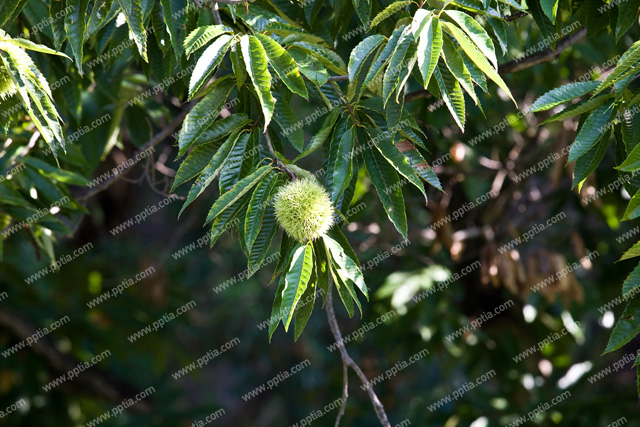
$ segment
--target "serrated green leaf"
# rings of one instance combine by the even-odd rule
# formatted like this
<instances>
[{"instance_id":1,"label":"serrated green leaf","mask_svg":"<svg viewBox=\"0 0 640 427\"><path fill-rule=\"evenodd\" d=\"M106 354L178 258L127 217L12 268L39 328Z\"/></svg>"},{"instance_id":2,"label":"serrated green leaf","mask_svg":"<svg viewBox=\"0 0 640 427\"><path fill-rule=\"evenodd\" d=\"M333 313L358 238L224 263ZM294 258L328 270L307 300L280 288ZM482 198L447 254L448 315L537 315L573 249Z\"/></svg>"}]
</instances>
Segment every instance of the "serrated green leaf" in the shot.
<instances>
[{"instance_id":1,"label":"serrated green leaf","mask_svg":"<svg viewBox=\"0 0 640 427\"><path fill-rule=\"evenodd\" d=\"M204 191L218 175L220 172L231 151L239 138L247 138L250 136L246 133L242 135L238 134L232 134L218 149L207 165L205 167L196 181L192 186L184 203L178 215L180 217L185 208L194 201L197 197L201 195Z\"/></svg>"},{"instance_id":2,"label":"serrated green leaf","mask_svg":"<svg viewBox=\"0 0 640 427\"><path fill-rule=\"evenodd\" d=\"M285 285L282 294L281 314L285 331L287 331L293 316L295 308L306 289L312 273L313 265L313 246L308 242L307 244L299 244L293 255L289 269L285 276Z\"/></svg>"},{"instance_id":3,"label":"serrated green leaf","mask_svg":"<svg viewBox=\"0 0 640 427\"><path fill-rule=\"evenodd\" d=\"M222 61L233 40L233 36L226 34L221 35L206 49L198 60L195 67L192 72L189 84L189 99L196 97L202 88L211 78L215 72L218 66Z\"/></svg>"},{"instance_id":4,"label":"serrated green leaf","mask_svg":"<svg viewBox=\"0 0 640 427\"><path fill-rule=\"evenodd\" d=\"M366 168L383 205L385 212L400 234L406 239L407 233L407 223L404 200L402 194L402 184L395 170L384 158L377 150L364 150L363 155Z\"/></svg>"},{"instance_id":5,"label":"serrated green leaf","mask_svg":"<svg viewBox=\"0 0 640 427\"><path fill-rule=\"evenodd\" d=\"M254 187L271 169L271 165L266 165L259 168L249 175L239 181L228 191L220 196L213 205L210 210L205 223L206 224L213 220L221 213L242 196Z\"/></svg>"},{"instance_id":6,"label":"serrated green leaf","mask_svg":"<svg viewBox=\"0 0 640 427\"><path fill-rule=\"evenodd\" d=\"M329 261L330 267L330 271L339 296L343 303L345 307L350 318L353 317L355 312L353 304L354 300L350 293L344 280L338 273L333 262ZM359 307L361 305L357 299L355 300Z\"/></svg>"},{"instance_id":7,"label":"serrated green leaf","mask_svg":"<svg viewBox=\"0 0 640 427\"><path fill-rule=\"evenodd\" d=\"M246 80L247 75L246 66L241 53L240 47L238 43L234 43L231 47L230 54L230 58L232 63L232 67L235 75L238 87L242 86Z\"/></svg>"},{"instance_id":8,"label":"serrated green leaf","mask_svg":"<svg viewBox=\"0 0 640 427\"><path fill-rule=\"evenodd\" d=\"M282 295L285 288L285 275L282 275L279 281L278 287L273 302L271 315L269 321L269 342L271 342L271 338L282 318L281 306L282 304L283 295Z\"/></svg>"},{"instance_id":9,"label":"serrated green leaf","mask_svg":"<svg viewBox=\"0 0 640 427\"><path fill-rule=\"evenodd\" d=\"M293 253L292 251L297 243L292 239L285 233L281 233L282 236L279 249L279 257L270 283L274 281L278 275L284 272L283 269L290 264L290 260Z\"/></svg>"},{"instance_id":10,"label":"serrated green leaf","mask_svg":"<svg viewBox=\"0 0 640 427\"><path fill-rule=\"evenodd\" d=\"M495 48L489 36L479 23L469 15L461 11L449 10L445 10L446 14L457 23L460 28L466 33L476 46L491 62L496 70L498 66L497 59L495 53Z\"/></svg>"},{"instance_id":11,"label":"serrated green leaf","mask_svg":"<svg viewBox=\"0 0 640 427\"><path fill-rule=\"evenodd\" d=\"M638 264L625 280L623 284L622 291L622 297L627 299L636 295L640 289L640 264Z\"/></svg>"},{"instance_id":12,"label":"serrated green leaf","mask_svg":"<svg viewBox=\"0 0 640 427\"><path fill-rule=\"evenodd\" d=\"M138 51L145 62L148 62L147 53L147 35L144 23L144 18L141 0L118 0L129 27L133 36L134 41L138 49ZM84 22L85 11L80 15L80 19Z\"/></svg>"},{"instance_id":13,"label":"serrated green leaf","mask_svg":"<svg viewBox=\"0 0 640 427\"><path fill-rule=\"evenodd\" d=\"M37 44L29 40L21 38L13 38L8 40L8 42L27 50L31 50L43 53L56 55L61 56L65 58L70 59L67 55L62 52L57 51L41 44Z\"/></svg>"},{"instance_id":14,"label":"serrated green leaf","mask_svg":"<svg viewBox=\"0 0 640 427\"><path fill-rule=\"evenodd\" d=\"M353 49L350 55L348 67L349 83L349 94L351 99L355 96L359 95L363 87L363 83L367 73L380 47L386 39L383 35L372 35L361 42Z\"/></svg>"},{"instance_id":15,"label":"serrated green leaf","mask_svg":"<svg viewBox=\"0 0 640 427\"><path fill-rule=\"evenodd\" d=\"M323 67L321 63L309 55L308 51L297 47L293 46L287 50L296 63L301 74L316 85L321 86L327 82L329 77L327 70ZM314 89L308 89L309 91Z\"/></svg>"},{"instance_id":16,"label":"serrated green leaf","mask_svg":"<svg viewBox=\"0 0 640 427\"><path fill-rule=\"evenodd\" d=\"M211 41L223 34L233 34L233 29L224 25L211 25L207 26L202 26L197 28L190 33L183 42L185 55L188 57L193 53L201 48ZM169 1L171 0L163 0L163 2Z\"/></svg>"},{"instance_id":17,"label":"serrated green leaf","mask_svg":"<svg viewBox=\"0 0 640 427\"><path fill-rule=\"evenodd\" d=\"M273 119L281 126L283 135L289 140L292 145L298 152L302 152L304 148L304 133L302 127L299 125L300 121L298 117L289 104L285 102L282 98L277 97Z\"/></svg>"},{"instance_id":18,"label":"serrated green leaf","mask_svg":"<svg viewBox=\"0 0 640 427\"><path fill-rule=\"evenodd\" d=\"M161 0L164 21L168 30L173 48L175 52L176 60L179 60L183 51L183 44L186 44L185 40L187 15L186 11L187 7L187 0Z\"/></svg>"},{"instance_id":19,"label":"serrated green leaf","mask_svg":"<svg viewBox=\"0 0 640 427\"><path fill-rule=\"evenodd\" d=\"M403 154L400 152L398 147L394 144L390 138L385 137L385 135L376 129L371 128L367 128L366 131L369 135L372 141L375 141L375 147L389 163L392 166L406 179L417 188L419 189L424 196L426 204L428 202L427 195L422 182Z\"/></svg>"},{"instance_id":20,"label":"serrated green leaf","mask_svg":"<svg viewBox=\"0 0 640 427\"><path fill-rule=\"evenodd\" d=\"M640 0L624 0L616 3L618 10L618 17L615 30L616 41L619 41L622 36L636 23L638 19L637 14L640 7Z\"/></svg>"},{"instance_id":21,"label":"serrated green leaf","mask_svg":"<svg viewBox=\"0 0 640 427\"><path fill-rule=\"evenodd\" d=\"M237 142L228 159L224 166L219 178L219 186L221 194L232 188L241 178L245 176L253 169L255 162L255 153L258 148L260 136L259 130L254 130L251 134L248 140L242 139Z\"/></svg>"},{"instance_id":22,"label":"serrated green leaf","mask_svg":"<svg viewBox=\"0 0 640 427\"><path fill-rule=\"evenodd\" d=\"M32 121L50 146L54 155L58 146L64 146L60 119L51 99L51 91L45 79L26 52L13 44L3 41L0 45L0 60L17 89L16 95L29 114Z\"/></svg>"},{"instance_id":23,"label":"serrated green leaf","mask_svg":"<svg viewBox=\"0 0 640 427\"><path fill-rule=\"evenodd\" d=\"M608 130L600 139L597 143L592 146L584 155L577 159L574 169L574 175L572 188L579 186L578 192L581 190L584 180L592 173L593 173L603 159L609 144L610 134Z\"/></svg>"},{"instance_id":24,"label":"serrated green leaf","mask_svg":"<svg viewBox=\"0 0 640 427\"><path fill-rule=\"evenodd\" d=\"M640 241L635 244L627 251L623 255L620 259L620 261L640 256Z\"/></svg>"},{"instance_id":25,"label":"serrated green leaf","mask_svg":"<svg viewBox=\"0 0 640 427\"><path fill-rule=\"evenodd\" d=\"M252 36L244 35L240 40L242 55L245 62L247 71L252 80L253 86L260 102L265 119L264 130L266 130L274 112L274 100L270 90L272 82L272 79L267 66L268 60L263 46L257 38Z\"/></svg>"},{"instance_id":26,"label":"serrated green leaf","mask_svg":"<svg viewBox=\"0 0 640 427\"><path fill-rule=\"evenodd\" d=\"M615 168L627 172L634 172L640 169L640 145L637 145L629 154L625 161L621 165Z\"/></svg>"},{"instance_id":27,"label":"serrated green leaf","mask_svg":"<svg viewBox=\"0 0 640 427\"><path fill-rule=\"evenodd\" d=\"M220 236L226 231L231 231L240 222L238 217L239 213L245 211L249 199L247 194L234 203L227 209L222 212L214 221L211 228L209 244L210 248L214 246Z\"/></svg>"},{"instance_id":28,"label":"serrated green leaf","mask_svg":"<svg viewBox=\"0 0 640 427\"><path fill-rule=\"evenodd\" d=\"M314 268L317 280L317 288L322 292L323 300L323 309L325 305L328 291L330 271L329 270L330 268L327 256L327 252L325 248L323 240L319 239L313 242L314 252Z\"/></svg>"},{"instance_id":29,"label":"serrated green leaf","mask_svg":"<svg viewBox=\"0 0 640 427\"><path fill-rule=\"evenodd\" d=\"M408 162L423 180L439 190L444 192L440 182L436 174L413 144L408 140L403 140L396 143L397 148L405 157Z\"/></svg>"},{"instance_id":30,"label":"serrated green leaf","mask_svg":"<svg viewBox=\"0 0 640 427\"><path fill-rule=\"evenodd\" d=\"M171 190L172 191L185 182L193 178L204 169L222 143L223 142L219 140L201 144L199 145L192 150L181 164L176 174Z\"/></svg>"},{"instance_id":31,"label":"serrated green leaf","mask_svg":"<svg viewBox=\"0 0 640 427\"><path fill-rule=\"evenodd\" d=\"M460 85L469 95L477 106L479 102L474 90L472 78L463 61L461 56L456 49L452 41L448 38L444 40L442 54L445 60L445 63L448 69L457 80Z\"/></svg>"},{"instance_id":32,"label":"serrated green leaf","mask_svg":"<svg viewBox=\"0 0 640 427\"><path fill-rule=\"evenodd\" d=\"M295 163L300 159L305 157L314 152L323 145L326 140L330 136L334 126L340 114L340 109L333 109L329 114L323 123L319 131L315 133L311 139L307 148L291 162Z\"/></svg>"},{"instance_id":33,"label":"serrated green leaf","mask_svg":"<svg viewBox=\"0 0 640 427\"><path fill-rule=\"evenodd\" d=\"M352 0L353 6L362 24L367 25L370 21L371 10L372 4L372 0Z\"/></svg>"},{"instance_id":34,"label":"serrated green leaf","mask_svg":"<svg viewBox=\"0 0 640 427\"><path fill-rule=\"evenodd\" d=\"M640 114L634 113L628 109L625 109L621 115L621 134L627 154L634 150L640 141Z\"/></svg>"},{"instance_id":35,"label":"serrated green leaf","mask_svg":"<svg viewBox=\"0 0 640 427\"><path fill-rule=\"evenodd\" d=\"M501 48L503 55L507 55L508 51L507 47L508 39L507 30L507 26L505 22L497 18L491 17L486 17L487 22L491 27L495 36L495 40L497 40Z\"/></svg>"},{"instance_id":36,"label":"serrated green leaf","mask_svg":"<svg viewBox=\"0 0 640 427\"><path fill-rule=\"evenodd\" d=\"M323 235L322 238L330 254L330 260L335 262L336 271L344 280L353 282L366 298L368 301L369 297L368 291L358 260L351 257L347 251L342 247L340 243L327 235ZM352 296L357 300L355 295Z\"/></svg>"},{"instance_id":37,"label":"serrated green leaf","mask_svg":"<svg viewBox=\"0 0 640 427\"><path fill-rule=\"evenodd\" d=\"M374 62L366 76L363 83L363 88L368 88L371 90L382 82L382 77L388 60L394 51L401 36L404 28L401 27L394 30L387 43L378 57Z\"/></svg>"},{"instance_id":38,"label":"serrated green leaf","mask_svg":"<svg viewBox=\"0 0 640 427\"><path fill-rule=\"evenodd\" d=\"M443 23L444 28L453 36L460 45L464 51L469 57L482 71L486 75L499 86L502 90L506 92L517 107L517 104L511 93L506 85L495 69L491 66L485 57L475 47L461 30L452 24L447 22Z\"/></svg>"},{"instance_id":39,"label":"serrated green leaf","mask_svg":"<svg viewBox=\"0 0 640 427\"><path fill-rule=\"evenodd\" d=\"M548 110L558 105L565 103L582 96L592 91L598 87L599 82L595 81L588 81L584 82L577 82L567 84L549 91L534 101L530 110L532 112L536 112Z\"/></svg>"},{"instance_id":40,"label":"serrated green leaf","mask_svg":"<svg viewBox=\"0 0 640 427\"><path fill-rule=\"evenodd\" d=\"M317 287L317 277L315 273L315 269L314 267L308 285L300 300L302 302L296 307L295 314L295 319L294 340L297 341L305 328L312 313L315 303Z\"/></svg>"},{"instance_id":41,"label":"serrated green leaf","mask_svg":"<svg viewBox=\"0 0 640 427\"><path fill-rule=\"evenodd\" d=\"M405 27L392 54L385 72L383 80L383 87L382 98L385 105L400 83L400 77L404 68L407 66L404 60L410 45L413 41L409 28Z\"/></svg>"},{"instance_id":42,"label":"serrated green leaf","mask_svg":"<svg viewBox=\"0 0 640 427\"><path fill-rule=\"evenodd\" d=\"M536 24L543 39L550 49L555 49L555 45L557 40L557 32L556 28L543 11L539 0L529 0L527 3L529 10L528 11Z\"/></svg>"},{"instance_id":43,"label":"serrated green leaf","mask_svg":"<svg viewBox=\"0 0 640 427\"><path fill-rule=\"evenodd\" d=\"M640 59L640 41L636 41L625 53L620 59L613 71L610 72L602 83L595 89L594 96L601 92L629 74L635 73L639 66L637 63Z\"/></svg>"},{"instance_id":44,"label":"serrated green leaf","mask_svg":"<svg viewBox=\"0 0 640 427\"><path fill-rule=\"evenodd\" d=\"M336 202L340 197L349 183L353 172L353 151L355 144L355 130L352 126L346 132L341 135L334 134L331 144L338 144L335 149L336 155L334 159L335 161L331 170L333 175L331 191L330 194L332 202Z\"/></svg>"},{"instance_id":45,"label":"serrated green leaf","mask_svg":"<svg viewBox=\"0 0 640 427\"><path fill-rule=\"evenodd\" d=\"M486 79L485 75L482 71L471 59L464 51L458 51L463 61L465 66L469 72L474 83L480 87L485 93L489 93Z\"/></svg>"},{"instance_id":46,"label":"serrated green leaf","mask_svg":"<svg viewBox=\"0 0 640 427\"><path fill-rule=\"evenodd\" d=\"M595 108L591 114L587 118L581 128L574 142L571 147L569 155L568 162L572 162L586 153L595 143L601 139L603 135L610 127L607 125L614 112L612 107L613 101L609 101Z\"/></svg>"},{"instance_id":47,"label":"serrated green leaf","mask_svg":"<svg viewBox=\"0 0 640 427\"><path fill-rule=\"evenodd\" d=\"M80 75L83 74L82 66L84 34L85 28L85 17L88 5L88 0L67 0L66 5L67 13L64 17L64 26L73 54Z\"/></svg>"},{"instance_id":48,"label":"serrated green leaf","mask_svg":"<svg viewBox=\"0 0 640 427\"><path fill-rule=\"evenodd\" d=\"M438 65L434 71L434 75L444 101L460 129L464 132L465 118L465 107L464 98L459 84L455 78L444 65Z\"/></svg>"},{"instance_id":49,"label":"serrated green leaf","mask_svg":"<svg viewBox=\"0 0 640 427\"><path fill-rule=\"evenodd\" d=\"M308 100L308 92L297 65L293 59L285 49L278 43L268 36L261 34L256 34L255 37L259 40L263 47L269 62L284 84L293 92Z\"/></svg>"},{"instance_id":50,"label":"serrated green leaf","mask_svg":"<svg viewBox=\"0 0 640 427\"><path fill-rule=\"evenodd\" d=\"M244 226L245 230L245 239L247 247L250 251L261 229L264 217L268 207L272 202L272 197L276 188L279 178L277 173L270 173L265 178L260 181L253 192L249 203Z\"/></svg>"},{"instance_id":51,"label":"serrated green leaf","mask_svg":"<svg viewBox=\"0 0 640 427\"><path fill-rule=\"evenodd\" d=\"M212 125L206 130L189 146L184 145L179 142L179 151L178 156L183 156L189 148L213 141L242 128L252 122L245 114L237 113L221 119L214 121Z\"/></svg>"},{"instance_id":52,"label":"serrated green leaf","mask_svg":"<svg viewBox=\"0 0 640 427\"><path fill-rule=\"evenodd\" d=\"M555 24L559 1L560 0L540 0L541 9L551 22Z\"/></svg>"},{"instance_id":53,"label":"serrated green leaf","mask_svg":"<svg viewBox=\"0 0 640 427\"><path fill-rule=\"evenodd\" d=\"M622 347L634 338L640 331L640 299L635 299L631 300L618 320L612 332L608 343L604 353L609 353Z\"/></svg>"},{"instance_id":54,"label":"serrated green leaf","mask_svg":"<svg viewBox=\"0 0 640 427\"><path fill-rule=\"evenodd\" d=\"M193 108L186 117L184 121L178 137L179 145L183 152L187 149L208 129L213 125L221 110L225 103L228 96L235 84L232 76L225 76L214 81L210 86L211 90Z\"/></svg>"},{"instance_id":55,"label":"serrated green leaf","mask_svg":"<svg viewBox=\"0 0 640 427\"><path fill-rule=\"evenodd\" d=\"M55 48L59 50L66 37L64 26L64 19L51 19L51 26ZM63 12L66 6L64 0L50 0L49 12L49 16L52 17L61 16L67 12ZM2 19L0 16L0 22ZM111 2L112 0L108 0Z\"/></svg>"},{"instance_id":56,"label":"serrated green leaf","mask_svg":"<svg viewBox=\"0 0 640 427\"><path fill-rule=\"evenodd\" d=\"M277 223L273 204L269 204L266 209L259 232L251 248L246 248L249 250L248 261L248 277L250 277L262 266L272 241L277 229ZM242 236L245 242L247 240L246 236Z\"/></svg>"},{"instance_id":57,"label":"serrated green leaf","mask_svg":"<svg viewBox=\"0 0 640 427\"><path fill-rule=\"evenodd\" d=\"M299 26L281 22L271 22L266 25L262 31L265 33L273 33L281 36L286 37L293 35L295 37L301 37L307 40L315 42L324 43L322 38L310 33L303 28Z\"/></svg>"},{"instance_id":58,"label":"serrated green leaf","mask_svg":"<svg viewBox=\"0 0 640 427\"><path fill-rule=\"evenodd\" d=\"M613 94L605 94L600 96L599 96L578 102L569 106L562 111L554 115L540 124L541 125L557 121L563 120L567 118L582 114L592 110L596 107L600 105L614 96Z\"/></svg>"},{"instance_id":59,"label":"serrated green leaf","mask_svg":"<svg viewBox=\"0 0 640 427\"><path fill-rule=\"evenodd\" d=\"M306 42L295 42L293 45L304 50L320 62L323 66L340 75L348 74L345 63L339 55L333 51L317 44Z\"/></svg>"},{"instance_id":60,"label":"serrated green leaf","mask_svg":"<svg viewBox=\"0 0 640 427\"><path fill-rule=\"evenodd\" d=\"M369 25L369 29L371 29L378 25L386 19L402 9L403 8L409 6L411 3L411 1L395 1L388 6L376 15Z\"/></svg>"},{"instance_id":61,"label":"serrated green leaf","mask_svg":"<svg viewBox=\"0 0 640 427\"><path fill-rule=\"evenodd\" d=\"M629 220L634 219L640 216L640 190L638 190L629 201L622 220Z\"/></svg>"},{"instance_id":62,"label":"serrated green leaf","mask_svg":"<svg viewBox=\"0 0 640 427\"><path fill-rule=\"evenodd\" d=\"M51 180L71 185L84 186L88 185L88 180L74 172L62 169L49 164L42 160L31 156L27 156L22 159L23 163L37 170L45 177Z\"/></svg>"},{"instance_id":63,"label":"serrated green leaf","mask_svg":"<svg viewBox=\"0 0 640 427\"><path fill-rule=\"evenodd\" d=\"M8 29L10 25L17 16L22 10L26 4L28 0L4 0L0 7L0 27L3 28Z\"/></svg>"}]
</instances>

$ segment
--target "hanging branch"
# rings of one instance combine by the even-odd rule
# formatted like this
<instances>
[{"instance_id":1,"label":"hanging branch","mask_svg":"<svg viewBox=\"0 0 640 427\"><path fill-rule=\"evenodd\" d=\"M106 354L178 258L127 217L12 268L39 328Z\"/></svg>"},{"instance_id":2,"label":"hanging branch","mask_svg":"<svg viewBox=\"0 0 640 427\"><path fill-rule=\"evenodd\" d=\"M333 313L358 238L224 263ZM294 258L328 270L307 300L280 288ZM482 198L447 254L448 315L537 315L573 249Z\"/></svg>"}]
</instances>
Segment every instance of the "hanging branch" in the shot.
<instances>
[{"instance_id":1,"label":"hanging branch","mask_svg":"<svg viewBox=\"0 0 640 427\"><path fill-rule=\"evenodd\" d=\"M391 427L388 417L383 406L364 373L356 363L349 355L345 347L333 307L332 294L333 283L330 277L327 295L326 306L326 311L329 325L339 350L343 365L343 395L341 406L335 425L337 427L342 416L345 410L348 393L348 371L347 367L351 367L360 379L363 385L365 386L377 416L382 426L387 427Z\"/></svg>"}]
</instances>

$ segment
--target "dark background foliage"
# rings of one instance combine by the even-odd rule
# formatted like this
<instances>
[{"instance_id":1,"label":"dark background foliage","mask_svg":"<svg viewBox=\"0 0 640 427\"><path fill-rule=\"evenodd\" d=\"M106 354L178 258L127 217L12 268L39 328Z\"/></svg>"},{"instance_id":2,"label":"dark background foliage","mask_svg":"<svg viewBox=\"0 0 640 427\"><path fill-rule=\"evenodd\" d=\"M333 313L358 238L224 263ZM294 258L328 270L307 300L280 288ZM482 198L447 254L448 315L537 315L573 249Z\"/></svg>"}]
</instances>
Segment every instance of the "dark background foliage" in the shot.
<instances>
[{"instance_id":1,"label":"dark background foliage","mask_svg":"<svg viewBox=\"0 0 640 427\"><path fill-rule=\"evenodd\" d=\"M428 136L431 161L451 152L452 158L435 168L446 194L429 187L428 207L415 189L404 187L411 244L363 272L372 295L361 316L349 319L340 303L335 304L344 336L394 309L397 314L346 347L370 379L426 348L429 355L375 386L393 424L409 419L414 426L504 425L564 392L557 383L565 376L574 379L567 388L572 396L540 415L539 425L606 426L625 417L627 426L639 425L636 374L630 365L592 384L587 378L639 348L635 341L616 353L601 356L611 331L612 316L597 309L620 295L620 285L635 265L633 261L615 262L634 240L617 240L636 225L620 221L627 202L619 189L586 205L585 197L617 179L613 145L596 173L588 179L581 192L571 189L571 166L565 167L566 157L516 183L512 177L572 143L578 119L538 127L543 115L527 114L470 148L468 142L519 111L492 87L492 97L482 96L484 114L468 102L467 128L462 135L445 106L429 111L437 99L421 98L406 105ZM235 234L225 234L211 251L205 245L175 259L178 250L198 240L208 231L200 227L218 191L209 189L177 220L180 202L168 205L142 222L113 236L110 230L166 197L151 190L162 188L163 173L154 172L159 182L119 182L86 201L86 213L75 210L65 222L73 231L55 241L55 254L67 254L89 242L95 246L85 256L28 286L24 279L48 264L47 254L35 247L28 230L19 231L4 242L4 258L0 266L0 289L9 295L0 302L0 312L15 315L39 329L68 314L71 322L45 338L59 351L81 361L108 349L113 355L92 369L111 380L123 398L154 386L151 412L129 411L104 425L182 426L223 408L226 413L212 425L291 425L341 396L342 372L339 354L327 348L334 342L323 310L316 308L302 337L296 342L280 328L269 344L267 331L257 326L269 318L276 284L269 285L274 264L218 293L212 289L243 272L247 266ZM50 84L68 75L73 80L53 92L70 134L107 113L113 116L109 125L95 128L70 147L64 165L89 179L115 167L180 112L177 101L184 99L184 81L172 85L167 95L151 96L140 106L127 106L126 101L170 74L157 68L176 65L170 54L149 65L132 59L138 55L135 45L82 78L65 59L33 55ZM23 398L29 405L0 420L0 425L82 426L119 403L95 396L95 384L74 380L46 393L41 386L62 374L34 346L0 360L0 410ZM521 109L545 92L577 78L626 50L640 33L636 25L616 43L610 33L600 32L564 51L557 60L504 76ZM364 265L402 241L385 215L367 177L361 177L352 206L363 206L344 231ZM350 395L342 426L369 426L378 423L368 398L352 373ZM515 279L519 265L496 248L561 211L568 217L515 249L526 270L525 280ZM551 286L544 298L527 290L554 270L554 259L576 262L594 249L600 254L571 274L569 281ZM525 16L509 27L509 52L498 60L504 64L541 39L534 21ZM456 273L479 259L484 266L418 303L410 299L446 272ZM567 334L521 363L514 362L513 356L563 328L567 316L582 323L578 335ZM96 295L153 265L156 273L92 310L86 306ZM434 231L428 226L490 190L502 178L499 194L459 219ZM133 344L126 337L193 299L197 307ZM445 336L510 299L516 304L480 328L450 342ZM45 2L30 1L8 31L16 35L46 15ZM274 388L245 402L242 396L307 358L312 364ZM237 337L241 342L198 370L176 380L171 374ZM496 376L433 412L427 407L472 380L493 369ZM171 171L178 168L176 141L168 137L155 151L153 159ZM5 167L16 144L27 144L32 128L12 128L13 145L4 147ZM0 347L6 349L20 341L6 323L0 325ZM104 157L105 145L114 129L120 129L118 147ZM337 43L336 51L345 60L358 40ZM298 99L292 105L301 118L316 108ZM336 17L326 7L316 25L319 32ZM112 45L128 36L126 26L113 28ZM154 164L135 167L128 179L148 174ZM301 162L312 172L320 168L320 155ZM315 425L334 425L336 410L315 421ZM86 46L88 57L96 58L101 40ZM341 24L350 29L360 25L355 15ZM319 121L305 129L307 139L318 129ZM34 40L50 46L46 31ZM232 67L227 59L222 66L227 73ZM623 306L611 309L617 318ZM411 82L408 91L421 89Z\"/></svg>"}]
</instances>

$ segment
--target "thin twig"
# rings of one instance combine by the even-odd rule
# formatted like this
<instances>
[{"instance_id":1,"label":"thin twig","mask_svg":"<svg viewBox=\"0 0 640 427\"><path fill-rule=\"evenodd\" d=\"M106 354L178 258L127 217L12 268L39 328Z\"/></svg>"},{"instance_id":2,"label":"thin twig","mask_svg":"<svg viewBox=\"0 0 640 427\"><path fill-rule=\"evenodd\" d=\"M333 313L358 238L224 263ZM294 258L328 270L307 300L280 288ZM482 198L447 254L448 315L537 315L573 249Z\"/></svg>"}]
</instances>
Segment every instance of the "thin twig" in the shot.
<instances>
[{"instance_id":1,"label":"thin twig","mask_svg":"<svg viewBox=\"0 0 640 427\"><path fill-rule=\"evenodd\" d=\"M265 129L264 135L267 142L267 145L270 152L276 161L277 165L282 169L289 175L292 180L296 180L297 176L289 169L286 166L276 155L267 129Z\"/></svg>"},{"instance_id":2,"label":"thin twig","mask_svg":"<svg viewBox=\"0 0 640 427\"><path fill-rule=\"evenodd\" d=\"M502 20L507 21L512 21L528 15L529 15L529 13L524 11L520 11L513 14L502 17Z\"/></svg>"},{"instance_id":3,"label":"thin twig","mask_svg":"<svg viewBox=\"0 0 640 427\"><path fill-rule=\"evenodd\" d=\"M132 166L141 160L140 154L148 149L157 145L172 134L175 129L180 126L189 111L189 106L187 106L185 110L175 117L173 121L169 124L161 131L152 137L153 138L139 148L137 152L125 163ZM115 173L108 179L92 189L78 199L82 200L86 200L105 190L123 177L123 175L133 168L129 167L121 173Z\"/></svg>"},{"instance_id":4,"label":"thin twig","mask_svg":"<svg viewBox=\"0 0 640 427\"><path fill-rule=\"evenodd\" d=\"M213 0L211 6L212 12L214 20L218 25L223 25L223 23L219 12L218 5L218 0Z\"/></svg>"},{"instance_id":5,"label":"thin twig","mask_svg":"<svg viewBox=\"0 0 640 427\"><path fill-rule=\"evenodd\" d=\"M521 59L516 59L500 66L498 71L500 75L520 71L532 67L541 63L553 61L565 50L577 42L585 38L586 34L586 27L584 27L572 34L563 38L556 44L555 49L547 48L534 54Z\"/></svg>"},{"instance_id":6,"label":"thin twig","mask_svg":"<svg viewBox=\"0 0 640 427\"><path fill-rule=\"evenodd\" d=\"M347 101L339 87L334 81L330 81L330 84L335 93L337 94L341 102L345 105L349 112L355 124L359 126L359 124L356 117L353 109L349 102Z\"/></svg>"},{"instance_id":7,"label":"thin twig","mask_svg":"<svg viewBox=\"0 0 640 427\"><path fill-rule=\"evenodd\" d=\"M345 410L346 400L348 394L347 389L348 385L347 372L346 366L351 367L360 379L363 385L365 386L377 416L380 421L382 426L386 427L390 427L390 422L382 404L373 389L367 378L361 369L349 355L345 347L333 307L332 294L332 289L333 285L330 279L328 288L326 306L326 311L329 325L338 347L343 364L343 399L335 426L337 426L341 417Z\"/></svg>"}]
</instances>

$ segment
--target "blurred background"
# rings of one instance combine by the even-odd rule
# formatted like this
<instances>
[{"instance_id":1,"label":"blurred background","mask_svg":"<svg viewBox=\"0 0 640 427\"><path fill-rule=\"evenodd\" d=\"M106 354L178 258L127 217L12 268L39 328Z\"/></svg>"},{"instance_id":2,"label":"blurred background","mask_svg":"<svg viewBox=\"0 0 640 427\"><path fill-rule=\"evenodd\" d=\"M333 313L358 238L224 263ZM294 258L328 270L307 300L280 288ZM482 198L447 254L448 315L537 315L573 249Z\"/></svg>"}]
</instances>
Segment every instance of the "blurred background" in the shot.
<instances>
[{"instance_id":1,"label":"blurred background","mask_svg":"<svg viewBox=\"0 0 640 427\"><path fill-rule=\"evenodd\" d=\"M406 104L427 134L432 161L446 193L429 188L429 206L415 189L404 187L409 223L409 243L405 243L388 221L365 175L361 176L353 203L353 214L344 231L359 256L372 297L363 307L363 316L349 319L339 300L334 303L343 334L348 337L364 325L375 326L345 345L369 378L384 378L374 386L394 425L431 426L501 426L539 410L531 425L593 426L640 425L635 369L626 356L639 350L637 341L614 353L601 356L615 321L625 305L614 302L635 261L615 262L636 241L634 223L619 222L629 197L621 186L599 197L587 199L616 180L613 145L598 171L588 179L580 192L571 190L572 172L564 156L530 173L525 172L572 143L578 119L539 126L548 115L521 114L502 93L483 98L484 113L472 106L464 135L455 126L447 109L432 98L421 98ZM183 426L212 424L222 426L288 426L321 412L342 395L342 365L323 310L318 303L304 333L297 342L279 327L270 344L266 327L276 286L268 286L275 264L267 265L247 281L242 279L247 265L235 235L226 233L212 250L191 245L207 233L201 226L214 196L198 198L178 221L179 201L157 210L144 220L114 234L114 228L165 199L145 182L134 182L143 169L137 168L124 179L86 202L87 213L74 219L72 236L56 242L56 255L68 254L90 242L94 247L75 261L29 285L23 280L48 264L45 256L37 251L24 230L5 241L4 260L0 265L0 290L8 295L0 301L0 349L7 350L35 331L68 315L69 321L33 345L0 357L0 411L23 399L25 404L0 419L5 426L81 426L152 386L153 394L99 425L130 426ZM556 61L504 76L523 112L544 92L585 75L597 79L609 59L623 52L640 34L635 27L615 45L610 34L597 34L565 51ZM102 72L92 92L81 99L85 123L113 109L111 74L120 73L118 63ZM342 426L373 426L379 424L371 404L355 375L350 371L350 394ZM509 29L510 50L501 60L503 64L540 40L535 25L526 17ZM131 155L146 137L123 131L122 142L92 176L98 176ZM107 350L110 356L48 392L41 387L65 373L64 364L88 361ZM176 108L152 96L146 110L131 106L124 111L125 120L142 120ZM156 148L153 158L169 170L177 169L175 141L168 139ZM127 338L161 318L168 319L193 300L195 306L158 329L132 341ZM100 163L91 146L99 132L82 136L77 145L88 160L87 171ZM146 271L146 278L129 285L122 294L88 307L91 300ZM120 93L153 84L141 73L117 81ZM562 218L526 241L505 249L505 244L553 217ZM333 426L338 407L313 420L313 426ZM440 400L482 376L482 383L448 402ZM302 119L318 106L295 100L294 109ZM547 338L548 345L517 362L515 357ZM313 172L321 168L320 157L309 156L301 165ZM356 40L341 42L336 49L346 59ZM506 119L505 130L473 140ZM465 214L450 222L437 222L458 210ZM410 364L409 359L426 348L429 353ZM593 376L615 363L618 369L597 377ZM321 122L305 128L307 140ZM481 327L459 330L481 318ZM290 375L292 368L308 359L302 370ZM505 309L491 319L485 318L503 304ZM530 289L552 277L538 292ZM273 387L256 392L263 383Z\"/></svg>"}]
</instances>

